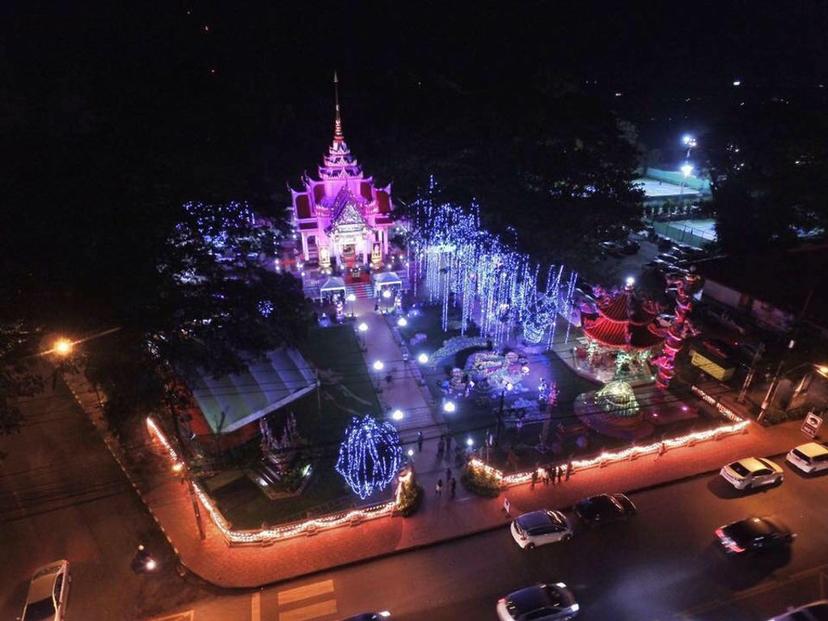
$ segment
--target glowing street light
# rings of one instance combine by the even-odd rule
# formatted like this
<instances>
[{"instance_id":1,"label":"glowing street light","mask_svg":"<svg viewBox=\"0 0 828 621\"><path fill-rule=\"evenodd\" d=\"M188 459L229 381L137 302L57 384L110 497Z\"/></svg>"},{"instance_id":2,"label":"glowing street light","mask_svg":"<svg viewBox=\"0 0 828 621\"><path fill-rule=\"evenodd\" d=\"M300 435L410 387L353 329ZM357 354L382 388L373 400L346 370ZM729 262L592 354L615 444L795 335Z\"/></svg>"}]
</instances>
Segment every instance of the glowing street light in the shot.
<instances>
[{"instance_id":1,"label":"glowing street light","mask_svg":"<svg viewBox=\"0 0 828 621\"><path fill-rule=\"evenodd\" d=\"M427 364L429 360L429 356L425 353L419 353L417 357L417 361L421 364Z\"/></svg>"},{"instance_id":2,"label":"glowing street light","mask_svg":"<svg viewBox=\"0 0 828 621\"><path fill-rule=\"evenodd\" d=\"M358 330L359 332L364 334L368 331L368 327L367 323L363 322L361 322L358 326Z\"/></svg>"},{"instance_id":3,"label":"glowing street light","mask_svg":"<svg viewBox=\"0 0 828 621\"><path fill-rule=\"evenodd\" d=\"M378 360L374 362L372 366L375 371L379 372L383 370L384 368L384 364L382 361Z\"/></svg>"},{"instance_id":4,"label":"glowing street light","mask_svg":"<svg viewBox=\"0 0 828 621\"><path fill-rule=\"evenodd\" d=\"M396 421L402 421L404 417L404 412L400 409L396 409L391 413L391 418Z\"/></svg>"},{"instance_id":5,"label":"glowing street light","mask_svg":"<svg viewBox=\"0 0 828 621\"><path fill-rule=\"evenodd\" d=\"M53 348L53 352L62 357L66 357L72 353L74 347L74 343L70 340L62 337L57 339L54 343Z\"/></svg>"},{"instance_id":6,"label":"glowing street light","mask_svg":"<svg viewBox=\"0 0 828 621\"><path fill-rule=\"evenodd\" d=\"M409 324L408 323L407 319L404 317L400 317L397 321L397 326L400 327L405 327Z\"/></svg>"},{"instance_id":7,"label":"glowing street light","mask_svg":"<svg viewBox=\"0 0 828 621\"><path fill-rule=\"evenodd\" d=\"M690 148L694 148L697 143L695 137L689 134L685 134L682 138L682 143Z\"/></svg>"},{"instance_id":8,"label":"glowing street light","mask_svg":"<svg viewBox=\"0 0 828 621\"><path fill-rule=\"evenodd\" d=\"M470 437L466 439L466 444L469 448L473 447L474 443L473 439Z\"/></svg>"},{"instance_id":9,"label":"glowing street light","mask_svg":"<svg viewBox=\"0 0 828 621\"><path fill-rule=\"evenodd\" d=\"M506 391L512 391L514 387L515 386L511 383L513 382L507 382L505 386Z\"/></svg>"},{"instance_id":10,"label":"glowing street light","mask_svg":"<svg viewBox=\"0 0 828 621\"><path fill-rule=\"evenodd\" d=\"M693 165L689 164L690 163L686 163L682 165L680 169L682 173L685 178L689 177L692 173L694 169Z\"/></svg>"},{"instance_id":11,"label":"glowing street light","mask_svg":"<svg viewBox=\"0 0 828 621\"><path fill-rule=\"evenodd\" d=\"M443 404L443 411L447 413L454 413L456 410L456 405L453 401L449 400Z\"/></svg>"},{"instance_id":12,"label":"glowing street light","mask_svg":"<svg viewBox=\"0 0 828 621\"><path fill-rule=\"evenodd\" d=\"M355 294L353 293L349 293L346 297L346 301L351 302L355 302L356 300L357 299Z\"/></svg>"},{"instance_id":13,"label":"glowing street light","mask_svg":"<svg viewBox=\"0 0 828 621\"><path fill-rule=\"evenodd\" d=\"M389 299L391 296L391 291L387 288L382 291L382 297L385 299Z\"/></svg>"},{"instance_id":14,"label":"glowing street light","mask_svg":"<svg viewBox=\"0 0 828 621\"><path fill-rule=\"evenodd\" d=\"M634 287L635 283L635 278L632 276L628 276L625 281L626 288L630 289Z\"/></svg>"}]
</instances>

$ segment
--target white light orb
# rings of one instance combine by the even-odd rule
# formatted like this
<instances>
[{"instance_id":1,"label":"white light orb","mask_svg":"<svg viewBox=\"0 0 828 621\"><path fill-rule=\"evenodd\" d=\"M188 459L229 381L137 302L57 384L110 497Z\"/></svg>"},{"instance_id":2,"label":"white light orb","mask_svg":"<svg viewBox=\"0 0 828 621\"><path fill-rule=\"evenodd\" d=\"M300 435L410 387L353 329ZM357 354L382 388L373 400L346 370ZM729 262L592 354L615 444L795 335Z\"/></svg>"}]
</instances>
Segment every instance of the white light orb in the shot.
<instances>
[{"instance_id":1,"label":"white light orb","mask_svg":"<svg viewBox=\"0 0 828 621\"><path fill-rule=\"evenodd\" d=\"M425 353L421 353L417 355L417 360L420 364L424 364L428 363L429 359L428 355Z\"/></svg>"},{"instance_id":2,"label":"white light orb","mask_svg":"<svg viewBox=\"0 0 828 621\"><path fill-rule=\"evenodd\" d=\"M382 293L382 297L385 299L387 299L391 297L391 291L387 289L384 289Z\"/></svg>"},{"instance_id":3,"label":"white light orb","mask_svg":"<svg viewBox=\"0 0 828 621\"><path fill-rule=\"evenodd\" d=\"M349 302L355 302L357 298L356 298L355 294L351 293L347 295L346 300Z\"/></svg>"},{"instance_id":4,"label":"white light orb","mask_svg":"<svg viewBox=\"0 0 828 621\"><path fill-rule=\"evenodd\" d=\"M466 444L468 447L472 447L474 444L474 442L472 438L470 437L466 439Z\"/></svg>"},{"instance_id":5,"label":"white light orb","mask_svg":"<svg viewBox=\"0 0 828 621\"><path fill-rule=\"evenodd\" d=\"M384 364L382 361L378 360L372 364L374 370L379 371L383 370L384 368Z\"/></svg>"},{"instance_id":6,"label":"white light orb","mask_svg":"<svg viewBox=\"0 0 828 621\"><path fill-rule=\"evenodd\" d=\"M456 410L456 404L452 401L447 401L443 404L443 408L444 412L449 413L454 413Z\"/></svg>"},{"instance_id":7,"label":"white light orb","mask_svg":"<svg viewBox=\"0 0 828 621\"><path fill-rule=\"evenodd\" d=\"M368 331L368 326L365 322L361 322L358 326L358 331L364 333Z\"/></svg>"},{"instance_id":8,"label":"white light orb","mask_svg":"<svg viewBox=\"0 0 828 621\"><path fill-rule=\"evenodd\" d=\"M391 414L391 418L396 421L400 421L404 419L404 415L403 411L399 409L395 409Z\"/></svg>"},{"instance_id":9,"label":"white light orb","mask_svg":"<svg viewBox=\"0 0 828 621\"><path fill-rule=\"evenodd\" d=\"M400 327L405 327L409 324L408 323L407 319L404 317L400 317L397 321L397 325Z\"/></svg>"}]
</instances>

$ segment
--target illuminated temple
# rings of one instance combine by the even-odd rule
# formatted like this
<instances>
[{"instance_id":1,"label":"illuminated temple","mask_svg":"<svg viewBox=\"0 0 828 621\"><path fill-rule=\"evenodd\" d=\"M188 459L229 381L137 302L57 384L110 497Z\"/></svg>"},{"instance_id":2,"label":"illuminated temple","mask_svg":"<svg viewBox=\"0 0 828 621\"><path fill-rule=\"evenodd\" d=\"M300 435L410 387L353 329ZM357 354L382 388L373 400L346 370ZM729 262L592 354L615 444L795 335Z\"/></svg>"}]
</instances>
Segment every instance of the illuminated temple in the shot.
<instances>
[{"instance_id":1,"label":"illuminated temple","mask_svg":"<svg viewBox=\"0 0 828 621\"><path fill-rule=\"evenodd\" d=\"M337 79L335 74L335 119L333 140L318 170L318 179L306 176L302 179L303 189L298 191L291 188L294 224L301 244L301 252L305 262L316 263L325 270L333 264L339 269L363 266L370 264L379 265L389 251L389 230L394 224L391 215L393 208L390 185L380 188L375 186L372 178L365 176L360 165L350 151L344 138L339 104Z\"/></svg>"}]
</instances>

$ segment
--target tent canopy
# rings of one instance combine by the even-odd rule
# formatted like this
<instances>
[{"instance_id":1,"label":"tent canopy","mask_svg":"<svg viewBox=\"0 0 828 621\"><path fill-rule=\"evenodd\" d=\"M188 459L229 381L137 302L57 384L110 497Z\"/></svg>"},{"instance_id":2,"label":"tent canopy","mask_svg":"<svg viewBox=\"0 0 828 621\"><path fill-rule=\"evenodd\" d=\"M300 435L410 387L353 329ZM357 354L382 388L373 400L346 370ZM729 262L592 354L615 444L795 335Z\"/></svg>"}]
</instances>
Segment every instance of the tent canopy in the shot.
<instances>
[{"instance_id":1,"label":"tent canopy","mask_svg":"<svg viewBox=\"0 0 828 621\"><path fill-rule=\"evenodd\" d=\"M215 378L206 373L200 374L190 382L190 389L205 419L214 433L229 433L257 420L295 400L313 390L317 384L314 371L297 350L284 347L269 352L262 358L251 358L242 372Z\"/></svg>"},{"instance_id":2,"label":"tent canopy","mask_svg":"<svg viewBox=\"0 0 828 621\"><path fill-rule=\"evenodd\" d=\"M372 278L373 278L375 286L378 288L385 286L402 285L402 282L399 276L394 272L388 271L390 272L380 272L373 274Z\"/></svg>"},{"instance_id":3,"label":"tent canopy","mask_svg":"<svg viewBox=\"0 0 828 621\"><path fill-rule=\"evenodd\" d=\"M325 281L320 288L320 293L324 293L330 291L335 291L342 290L343 292L347 289L344 280L340 277L332 276Z\"/></svg>"}]
</instances>

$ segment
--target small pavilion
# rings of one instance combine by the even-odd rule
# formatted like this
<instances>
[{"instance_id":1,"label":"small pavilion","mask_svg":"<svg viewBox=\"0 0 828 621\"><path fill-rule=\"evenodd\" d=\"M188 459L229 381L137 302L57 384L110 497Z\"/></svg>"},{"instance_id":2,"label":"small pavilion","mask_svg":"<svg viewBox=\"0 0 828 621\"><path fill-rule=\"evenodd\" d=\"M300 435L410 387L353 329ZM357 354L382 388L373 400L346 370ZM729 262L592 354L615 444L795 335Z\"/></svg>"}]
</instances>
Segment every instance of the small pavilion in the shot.
<instances>
[{"instance_id":1,"label":"small pavilion","mask_svg":"<svg viewBox=\"0 0 828 621\"><path fill-rule=\"evenodd\" d=\"M582 316L582 327L584 334L581 346L576 348L576 357L581 368L588 369L597 379L606 382L623 377L634 379L651 379L652 375L648 362L652 354L661 347L665 337L664 329L657 325L658 307L653 301L642 299L636 293L633 280L629 278L624 289L616 292L607 292L598 300L596 313Z\"/></svg>"}]
</instances>

